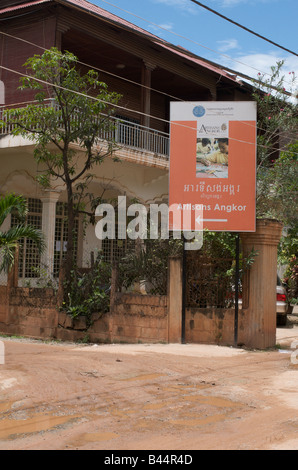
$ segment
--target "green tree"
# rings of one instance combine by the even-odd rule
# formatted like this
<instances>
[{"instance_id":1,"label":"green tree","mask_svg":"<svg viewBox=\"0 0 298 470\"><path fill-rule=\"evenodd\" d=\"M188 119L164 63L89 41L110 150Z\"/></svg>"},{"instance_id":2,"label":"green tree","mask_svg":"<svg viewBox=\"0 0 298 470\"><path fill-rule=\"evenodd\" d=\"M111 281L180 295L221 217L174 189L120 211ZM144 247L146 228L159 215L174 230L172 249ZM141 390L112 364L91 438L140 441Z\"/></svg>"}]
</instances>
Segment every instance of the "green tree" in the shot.
<instances>
[{"instance_id":1,"label":"green tree","mask_svg":"<svg viewBox=\"0 0 298 470\"><path fill-rule=\"evenodd\" d=\"M0 272L10 270L14 263L16 251L24 238L31 239L35 244L40 254L43 252L45 244L42 232L27 224L25 222L27 211L27 204L26 199L21 196L17 196L13 194L9 194L0 198L0 227L1 227L8 215L14 213L19 220L19 222L17 226L11 228L5 232L0 230L0 252L2 256L2 260L0 266Z\"/></svg>"},{"instance_id":2,"label":"green tree","mask_svg":"<svg viewBox=\"0 0 298 470\"><path fill-rule=\"evenodd\" d=\"M257 103L258 111L257 160L257 217L271 217L276 218L285 224L289 223L289 214L293 214L296 206L295 199L297 192L297 148L293 147L297 139L298 119L298 110L294 100L297 83L294 72L289 73L287 79L283 72L284 63L281 61L271 68L271 74L268 79L261 73L255 83L255 89L253 96ZM296 188L294 187L296 177Z\"/></svg>"},{"instance_id":3,"label":"green tree","mask_svg":"<svg viewBox=\"0 0 298 470\"><path fill-rule=\"evenodd\" d=\"M67 196L67 220L68 228L67 251L64 261L65 281L69 280L73 264L75 248L74 235L76 215L80 212L86 212L87 203L92 201L93 205L88 215L93 216L93 210L99 202L87 190L93 178L92 169L101 163L105 157L112 155L115 146L112 140L103 142L102 138L111 135L113 107L117 103L121 96L114 92L109 92L106 84L100 81L98 75L94 70L90 70L83 74L79 68L77 57L68 52L62 53L54 48L42 54L29 58L25 64L27 75L21 78L21 90L36 90L35 99L37 103L16 109L9 110L4 114L3 125L10 124L13 135L19 135L31 139L35 145L34 156L39 165L41 171L38 177L39 183L45 188L50 188L54 183L65 188Z\"/></svg>"},{"instance_id":4,"label":"green tree","mask_svg":"<svg viewBox=\"0 0 298 470\"><path fill-rule=\"evenodd\" d=\"M258 105L257 195L257 217L268 217L276 219L282 222L285 228L279 247L279 262L286 267L285 278L288 284L290 302L297 302L298 293L297 240L298 219L297 214L298 172L298 145L297 134L298 126L297 91L297 82L294 72L290 72L287 76L283 73L283 62L278 62L276 66L271 68L271 75L269 79L260 74L257 82L254 96Z\"/></svg>"}]
</instances>

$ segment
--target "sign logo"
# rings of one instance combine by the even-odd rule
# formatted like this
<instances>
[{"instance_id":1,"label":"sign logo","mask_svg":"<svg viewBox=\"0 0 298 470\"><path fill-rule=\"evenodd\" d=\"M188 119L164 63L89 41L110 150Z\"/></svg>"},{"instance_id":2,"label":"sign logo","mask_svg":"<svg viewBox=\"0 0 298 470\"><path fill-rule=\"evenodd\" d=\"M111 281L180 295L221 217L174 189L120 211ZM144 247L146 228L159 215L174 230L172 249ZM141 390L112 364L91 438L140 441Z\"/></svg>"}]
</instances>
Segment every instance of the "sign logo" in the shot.
<instances>
[{"instance_id":1,"label":"sign logo","mask_svg":"<svg viewBox=\"0 0 298 470\"><path fill-rule=\"evenodd\" d=\"M196 106L193 110L193 112L194 116L199 117L203 117L205 115L205 111L206 112L204 107L200 105L198 106Z\"/></svg>"}]
</instances>

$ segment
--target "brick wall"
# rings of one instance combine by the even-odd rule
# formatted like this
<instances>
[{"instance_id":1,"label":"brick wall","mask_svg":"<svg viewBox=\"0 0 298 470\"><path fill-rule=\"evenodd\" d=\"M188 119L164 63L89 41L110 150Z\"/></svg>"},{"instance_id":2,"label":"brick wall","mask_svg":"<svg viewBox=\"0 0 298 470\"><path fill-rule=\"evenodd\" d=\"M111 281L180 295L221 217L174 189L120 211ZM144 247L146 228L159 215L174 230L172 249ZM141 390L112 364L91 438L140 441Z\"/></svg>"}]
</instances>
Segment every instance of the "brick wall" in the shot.
<instances>
[{"instance_id":1,"label":"brick wall","mask_svg":"<svg viewBox=\"0 0 298 470\"><path fill-rule=\"evenodd\" d=\"M57 310L55 293L50 289L24 288L12 287L8 298L6 288L0 285L0 333L45 339L55 339L65 341L89 341L93 343L164 343L173 342L170 330L171 321L169 320L168 297L164 296L143 295L132 293L116 293L112 312L105 314L93 314L91 321L91 326L87 324L85 317L73 318L64 312ZM192 309L188 308L185 314L185 339L187 343L194 343L232 345L234 338L234 309ZM239 342L245 344L245 316L240 309L239 316ZM173 341L179 343L179 337ZM9 298L9 306L6 305Z\"/></svg>"},{"instance_id":2,"label":"brick wall","mask_svg":"<svg viewBox=\"0 0 298 470\"><path fill-rule=\"evenodd\" d=\"M233 345L234 341L234 333L235 313L235 309L218 309L216 308L202 309L188 308L186 311L185 319L186 317L186 332L185 336L188 343L216 344L223 345ZM241 309L239 310L238 321L238 344L245 344L244 331L245 333L245 316Z\"/></svg>"},{"instance_id":3,"label":"brick wall","mask_svg":"<svg viewBox=\"0 0 298 470\"><path fill-rule=\"evenodd\" d=\"M55 296L53 290L47 289L15 288L10 289L9 304L8 308L1 301L0 313L2 309L6 311L6 318L0 314L0 329L3 333L15 335L26 336L38 338L51 338L55 335L58 319L58 311L56 308ZM0 299L5 301L4 297Z\"/></svg>"},{"instance_id":4,"label":"brick wall","mask_svg":"<svg viewBox=\"0 0 298 470\"><path fill-rule=\"evenodd\" d=\"M182 338L170 333L171 328L175 330L175 322L171 321L171 309L169 309L169 301L167 296L144 295L132 293L116 293L112 312L104 314L93 314L91 320L91 326L87 324L86 317L73 318L57 308L55 295L53 290L47 289L11 287L9 297L5 287L0 286L0 334L16 335L42 339L55 339L63 341L89 341L93 343L157 343L180 342ZM187 308L185 316L185 342L190 343L233 345L234 339L234 321L235 313L233 309L201 309ZM245 311L239 310L239 344L246 344L246 336L249 329L249 318Z\"/></svg>"},{"instance_id":5,"label":"brick wall","mask_svg":"<svg viewBox=\"0 0 298 470\"><path fill-rule=\"evenodd\" d=\"M56 335L57 339L71 341L75 341L87 339L91 342L96 343L119 343L124 342L128 343L147 342L153 343L160 342L168 342L167 296L146 296L130 293L132 294L118 294L113 309L113 313L103 314L93 314L92 319L92 324L87 330L86 318L83 317L75 319L64 313L59 312L59 323Z\"/></svg>"},{"instance_id":6,"label":"brick wall","mask_svg":"<svg viewBox=\"0 0 298 470\"><path fill-rule=\"evenodd\" d=\"M57 307L54 293L51 289L21 288L11 287L8 307L7 302L6 287L0 287L0 332L7 334L25 336L36 338L50 338L67 341L82 341L88 338L92 342L127 342L131 343L140 342L168 342L167 296L145 296L138 294L117 294L112 313L104 314L93 314L91 326L87 325L85 317L80 317L75 319L63 312L59 312Z\"/></svg>"}]
</instances>

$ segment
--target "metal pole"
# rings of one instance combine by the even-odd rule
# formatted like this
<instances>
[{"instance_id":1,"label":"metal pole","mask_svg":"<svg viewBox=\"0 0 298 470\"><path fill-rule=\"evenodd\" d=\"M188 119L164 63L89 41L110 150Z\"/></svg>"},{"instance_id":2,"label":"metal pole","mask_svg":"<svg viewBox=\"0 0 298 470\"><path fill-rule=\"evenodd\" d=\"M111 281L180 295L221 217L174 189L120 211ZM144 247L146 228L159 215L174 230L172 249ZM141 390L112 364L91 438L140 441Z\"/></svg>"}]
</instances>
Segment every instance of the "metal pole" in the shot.
<instances>
[{"instance_id":1,"label":"metal pole","mask_svg":"<svg viewBox=\"0 0 298 470\"><path fill-rule=\"evenodd\" d=\"M185 345L185 324L186 296L186 276L187 260L185 246L185 239L183 236L183 254L182 275L182 312L181 339L181 343Z\"/></svg>"},{"instance_id":2,"label":"metal pole","mask_svg":"<svg viewBox=\"0 0 298 470\"><path fill-rule=\"evenodd\" d=\"M240 237L238 233L236 236L236 262L235 283L235 314L234 335L234 346L237 347L238 343L238 326L239 308L238 304L239 300L239 267L240 245Z\"/></svg>"}]
</instances>

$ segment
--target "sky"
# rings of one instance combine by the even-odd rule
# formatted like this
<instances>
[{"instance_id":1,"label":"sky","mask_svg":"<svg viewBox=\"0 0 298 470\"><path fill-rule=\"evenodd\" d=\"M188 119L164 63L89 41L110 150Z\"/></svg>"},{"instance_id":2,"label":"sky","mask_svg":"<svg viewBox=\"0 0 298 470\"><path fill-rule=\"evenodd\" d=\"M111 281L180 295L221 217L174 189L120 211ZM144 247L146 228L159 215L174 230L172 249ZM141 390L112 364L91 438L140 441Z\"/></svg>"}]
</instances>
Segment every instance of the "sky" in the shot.
<instances>
[{"instance_id":1,"label":"sky","mask_svg":"<svg viewBox=\"0 0 298 470\"><path fill-rule=\"evenodd\" d=\"M89 0L89 1L114 14L131 22L165 40L185 48L199 56L254 78L260 73L269 77L271 67L276 65L277 61L284 60L283 73L285 80L285 88L290 91L291 87L292 71L298 76L298 57L244 30L189 0ZM297 0L202 0L201 3L266 38L289 50L298 54L298 34L297 24L298 4Z\"/></svg>"}]
</instances>

